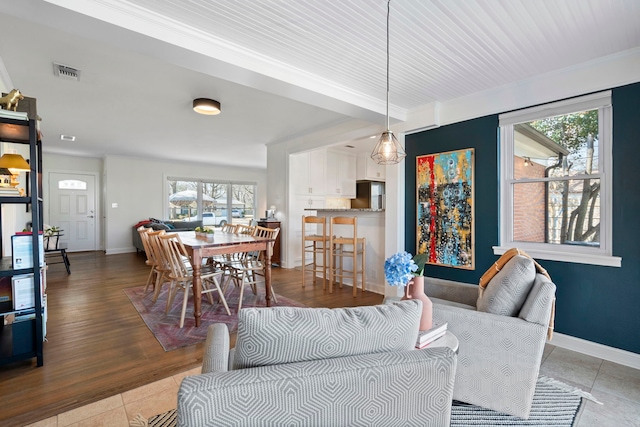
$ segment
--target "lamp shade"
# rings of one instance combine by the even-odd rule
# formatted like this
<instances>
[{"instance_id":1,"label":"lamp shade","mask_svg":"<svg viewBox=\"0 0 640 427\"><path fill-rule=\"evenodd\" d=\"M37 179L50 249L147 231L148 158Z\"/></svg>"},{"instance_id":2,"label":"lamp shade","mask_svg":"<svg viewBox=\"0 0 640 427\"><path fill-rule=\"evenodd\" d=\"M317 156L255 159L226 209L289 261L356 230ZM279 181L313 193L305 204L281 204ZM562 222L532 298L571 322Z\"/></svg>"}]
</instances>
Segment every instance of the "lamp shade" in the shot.
<instances>
[{"instance_id":1,"label":"lamp shade","mask_svg":"<svg viewBox=\"0 0 640 427\"><path fill-rule=\"evenodd\" d=\"M396 164L403 160L406 154L399 142L391 130L383 132L374 149L371 155L371 157L377 164L386 165Z\"/></svg>"},{"instance_id":2,"label":"lamp shade","mask_svg":"<svg viewBox=\"0 0 640 427\"><path fill-rule=\"evenodd\" d=\"M28 162L19 154L4 153L0 159L0 168L4 168L17 170L24 171L30 171L31 168Z\"/></svg>"},{"instance_id":3,"label":"lamp shade","mask_svg":"<svg viewBox=\"0 0 640 427\"><path fill-rule=\"evenodd\" d=\"M218 115L221 111L221 106L219 102L211 99L205 98L198 98L193 100L193 110L199 114L210 115Z\"/></svg>"}]
</instances>

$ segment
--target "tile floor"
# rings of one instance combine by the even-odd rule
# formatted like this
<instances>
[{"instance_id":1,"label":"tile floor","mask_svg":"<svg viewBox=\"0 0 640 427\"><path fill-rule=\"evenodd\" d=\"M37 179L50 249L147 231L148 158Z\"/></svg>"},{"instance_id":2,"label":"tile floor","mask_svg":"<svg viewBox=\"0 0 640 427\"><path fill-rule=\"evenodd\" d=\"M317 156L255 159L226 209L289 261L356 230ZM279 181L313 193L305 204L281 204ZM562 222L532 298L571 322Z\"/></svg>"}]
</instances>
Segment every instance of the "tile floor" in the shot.
<instances>
[{"instance_id":1,"label":"tile floor","mask_svg":"<svg viewBox=\"0 0 640 427\"><path fill-rule=\"evenodd\" d=\"M543 358L540 374L553 378L579 388L590 393L604 405L587 400L578 416L575 427L600 427L605 426L628 427L640 427L640 370L638 370L547 344ZM179 384L184 376L200 373L200 367L189 371L153 383L56 416L33 424L26 427L50 427L75 426L90 427L95 426L128 427L130 421L139 413L146 418L169 410L176 407L176 397Z\"/></svg>"}]
</instances>

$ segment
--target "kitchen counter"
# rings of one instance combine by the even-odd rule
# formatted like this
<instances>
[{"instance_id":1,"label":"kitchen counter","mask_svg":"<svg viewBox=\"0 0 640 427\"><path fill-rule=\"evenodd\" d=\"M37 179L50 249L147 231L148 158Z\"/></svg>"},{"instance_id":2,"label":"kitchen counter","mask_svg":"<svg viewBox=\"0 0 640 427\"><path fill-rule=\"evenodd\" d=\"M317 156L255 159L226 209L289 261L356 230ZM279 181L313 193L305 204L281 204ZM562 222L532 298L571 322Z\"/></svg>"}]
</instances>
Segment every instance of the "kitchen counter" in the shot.
<instances>
[{"instance_id":1,"label":"kitchen counter","mask_svg":"<svg viewBox=\"0 0 640 427\"><path fill-rule=\"evenodd\" d=\"M356 208L352 209L328 208L307 209L309 210L316 211L316 216L327 217L327 233L329 233L329 218L340 216L351 216L357 218L357 229L358 237L366 237L366 289L384 295L385 287L384 265L385 259L384 255L385 239L385 211L380 209ZM349 226L341 225L336 225L334 229L334 235L339 236L343 235L345 236L352 235ZM347 259L345 269L347 270L351 269L351 263Z\"/></svg>"}]
</instances>

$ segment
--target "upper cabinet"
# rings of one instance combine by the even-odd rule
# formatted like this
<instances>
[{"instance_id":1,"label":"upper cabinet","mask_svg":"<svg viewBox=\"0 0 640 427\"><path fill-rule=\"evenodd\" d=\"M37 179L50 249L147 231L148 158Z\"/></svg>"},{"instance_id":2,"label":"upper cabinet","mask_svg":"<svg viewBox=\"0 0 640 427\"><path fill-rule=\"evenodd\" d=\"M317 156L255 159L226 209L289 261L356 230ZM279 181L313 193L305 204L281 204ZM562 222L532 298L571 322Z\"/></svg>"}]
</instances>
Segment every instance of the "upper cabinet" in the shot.
<instances>
[{"instance_id":1,"label":"upper cabinet","mask_svg":"<svg viewBox=\"0 0 640 427\"><path fill-rule=\"evenodd\" d=\"M295 195L325 195L325 172L326 150L316 150L314 151L294 154L290 156L290 181Z\"/></svg>"},{"instance_id":2,"label":"upper cabinet","mask_svg":"<svg viewBox=\"0 0 640 427\"><path fill-rule=\"evenodd\" d=\"M351 198L356 198L356 171L357 163L355 154L329 149L321 149L308 152L290 155L290 181L294 195Z\"/></svg>"},{"instance_id":3,"label":"upper cabinet","mask_svg":"<svg viewBox=\"0 0 640 427\"><path fill-rule=\"evenodd\" d=\"M379 165L372 160L368 153L363 153L358 155L357 160L357 172L356 176L357 180L364 180L385 181L386 177L386 170L384 165Z\"/></svg>"},{"instance_id":4,"label":"upper cabinet","mask_svg":"<svg viewBox=\"0 0 640 427\"><path fill-rule=\"evenodd\" d=\"M351 198L356 198L356 157L354 154L330 150L326 150L326 195L330 197Z\"/></svg>"}]
</instances>

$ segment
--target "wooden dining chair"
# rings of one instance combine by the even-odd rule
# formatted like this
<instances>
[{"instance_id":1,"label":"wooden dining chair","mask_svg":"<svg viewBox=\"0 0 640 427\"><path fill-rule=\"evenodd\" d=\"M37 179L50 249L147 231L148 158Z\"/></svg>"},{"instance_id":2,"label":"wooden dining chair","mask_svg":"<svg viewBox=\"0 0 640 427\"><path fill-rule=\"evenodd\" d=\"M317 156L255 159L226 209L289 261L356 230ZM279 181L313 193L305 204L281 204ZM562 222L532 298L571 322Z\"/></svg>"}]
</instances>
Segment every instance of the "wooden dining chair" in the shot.
<instances>
[{"instance_id":1,"label":"wooden dining chair","mask_svg":"<svg viewBox=\"0 0 640 427\"><path fill-rule=\"evenodd\" d=\"M245 286L249 285L255 295L257 292L258 276L265 277L266 259L265 251L250 251L239 254L238 259L229 263L229 280L233 280L236 285L240 287L238 311L241 309ZM264 227L255 226L253 236L258 237L266 237L272 239L276 238L280 230L279 228L272 229ZM273 286L271 286L271 296L276 304L277 298L274 291Z\"/></svg>"},{"instance_id":2,"label":"wooden dining chair","mask_svg":"<svg viewBox=\"0 0 640 427\"><path fill-rule=\"evenodd\" d=\"M189 289L193 289L193 270L191 258L177 233L171 233L160 236L161 243L168 258L171 270L168 276L170 281L169 295L167 299L166 313L168 313L179 290L183 290L184 297L183 298L179 327L183 328L189 292ZM220 278L222 277L223 271L211 265L201 265L202 294L206 294L210 304L214 305L211 293L217 291L218 295L218 301L223 304L228 315L231 315L230 311L223 292L220 285Z\"/></svg>"},{"instance_id":3,"label":"wooden dining chair","mask_svg":"<svg viewBox=\"0 0 640 427\"><path fill-rule=\"evenodd\" d=\"M235 233L237 226L236 224L231 224L227 223L223 225L222 224L221 230L222 232L227 233Z\"/></svg>"},{"instance_id":4,"label":"wooden dining chair","mask_svg":"<svg viewBox=\"0 0 640 427\"><path fill-rule=\"evenodd\" d=\"M150 289L155 290L154 287L157 274L158 273L156 269L157 263L154 257L153 252L150 246L148 233L153 229L142 226L136 229L138 233L139 233L144 250L147 259L144 263L150 267L150 272L148 277L144 291L145 293Z\"/></svg>"},{"instance_id":5,"label":"wooden dining chair","mask_svg":"<svg viewBox=\"0 0 640 427\"><path fill-rule=\"evenodd\" d=\"M156 302L159 296L162 287L168 280L168 275L171 270L169 260L160 241L160 237L166 234L166 230L156 230L147 232L149 248L155 261L156 279L154 285L154 293L152 298L152 302Z\"/></svg>"}]
</instances>

